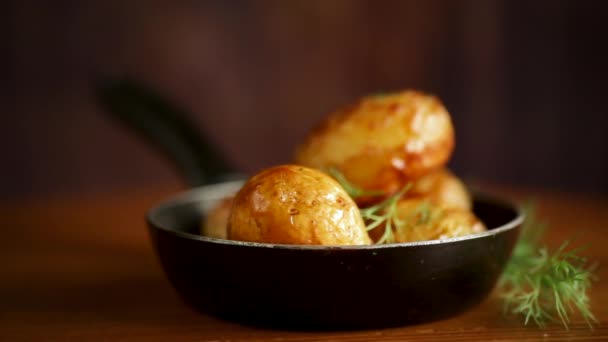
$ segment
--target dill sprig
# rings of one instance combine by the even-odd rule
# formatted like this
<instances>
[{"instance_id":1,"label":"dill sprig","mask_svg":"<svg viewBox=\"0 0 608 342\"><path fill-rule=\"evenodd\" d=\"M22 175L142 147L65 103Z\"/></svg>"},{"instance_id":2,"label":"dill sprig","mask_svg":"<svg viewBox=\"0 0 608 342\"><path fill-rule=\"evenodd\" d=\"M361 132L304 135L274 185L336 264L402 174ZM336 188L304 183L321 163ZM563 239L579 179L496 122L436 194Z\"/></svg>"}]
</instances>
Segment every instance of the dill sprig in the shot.
<instances>
[{"instance_id":1,"label":"dill sprig","mask_svg":"<svg viewBox=\"0 0 608 342\"><path fill-rule=\"evenodd\" d=\"M405 225L406 221L399 218L397 210L397 204L399 199L411 188L411 184L408 183L403 189L378 204L364 209L360 209L361 215L366 223L366 227L368 232L379 227L384 227L384 232L380 238L376 243L378 244L395 242L394 229L402 229Z\"/></svg>"},{"instance_id":2,"label":"dill sprig","mask_svg":"<svg viewBox=\"0 0 608 342\"><path fill-rule=\"evenodd\" d=\"M384 228L382 235L375 244L392 243L396 242L394 232L408 227L414 218L419 218L414 224L425 224L430 220L431 212L430 204L426 201L420 204L418 208L408 217L404 219L399 218L397 205L399 200L407 193L412 186L409 182L399 191L393 194L378 204L365 208L360 208L360 212L363 219L366 223L366 228L368 232L378 228ZM338 170L334 168L329 168L328 172L345 190L352 198L379 196L386 196L386 192L373 190L372 191L364 190L347 180L345 176Z\"/></svg>"},{"instance_id":3,"label":"dill sprig","mask_svg":"<svg viewBox=\"0 0 608 342\"><path fill-rule=\"evenodd\" d=\"M590 327L597 321L590 309L588 291L594 278L593 273L595 267L587 265L587 260L579 255L583 248L569 249L569 241L564 242L558 249L551 253L540 242L547 225L536 218L534 205L529 205L525 208L526 220L522 227L520 237L514 249L513 254L498 284L499 293L503 300L505 312L523 316L525 325L532 321L542 328L548 321L559 322L567 329L571 320L571 315L578 311Z\"/></svg>"}]
</instances>

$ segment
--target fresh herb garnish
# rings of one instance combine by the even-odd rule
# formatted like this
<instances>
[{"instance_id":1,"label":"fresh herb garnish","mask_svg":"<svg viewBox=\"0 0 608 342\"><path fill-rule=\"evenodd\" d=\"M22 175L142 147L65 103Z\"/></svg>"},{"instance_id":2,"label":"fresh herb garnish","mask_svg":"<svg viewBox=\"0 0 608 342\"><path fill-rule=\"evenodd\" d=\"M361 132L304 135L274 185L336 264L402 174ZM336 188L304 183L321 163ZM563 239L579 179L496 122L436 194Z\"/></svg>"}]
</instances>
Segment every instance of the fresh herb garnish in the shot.
<instances>
[{"instance_id":1,"label":"fresh herb garnish","mask_svg":"<svg viewBox=\"0 0 608 342\"><path fill-rule=\"evenodd\" d=\"M533 205L528 205L525 211L526 215L526 220L522 227L520 238L515 248L512 256L498 284L499 292L504 301L505 312L522 315L524 319L524 324L534 321L538 325L543 328L548 321L560 321L567 330L570 320L570 316L578 311L591 328L596 319L590 310L588 293L593 277L593 271L595 267L587 265L587 259L578 255L582 248L568 249L569 241L564 242L559 248L552 253L539 243L547 226L536 218L535 211Z\"/></svg>"},{"instance_id":2,"label":"fresh herb garnish","mask_svg":"<svg viewBox=\"0 0 608 342\"><path fill-rule=\"evenodd\" d=\"M380 238L376 243L378 244L395 242L394 229L402 229L405 225L406 221L402 220L398 217L397 204L399 199L411 188L411 184L407 184L402 190L391 196L380 203L370 207L362 209L360 209L361 215L366 223L367 232L380 227L384 227L384 232Z\"/></svg>"}]
</instances>

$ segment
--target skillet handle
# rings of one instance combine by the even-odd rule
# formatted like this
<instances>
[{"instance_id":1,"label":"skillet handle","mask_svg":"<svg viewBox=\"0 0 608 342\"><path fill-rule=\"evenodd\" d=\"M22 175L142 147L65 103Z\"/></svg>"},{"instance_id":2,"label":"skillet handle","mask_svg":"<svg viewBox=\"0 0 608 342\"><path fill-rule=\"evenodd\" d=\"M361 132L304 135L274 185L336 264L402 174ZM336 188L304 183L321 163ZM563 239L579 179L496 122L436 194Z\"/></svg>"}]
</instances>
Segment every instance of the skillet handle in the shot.
<instances>
[{"instance_id":1,"label":"skillet handle","mask_svg":"<svg viewBox=\"0 0 608 342\"><path fill-rule=\"evenodd\" d=\"M155 148L173 163L180 172L183 179L191 186L198 186L219 181L225 175L232 170L224 158L220 156L214 145L195 130L195 125L189 120L186 114L150 88L133 80L127 79L110 79L99 83L95 90L97 98L107 114L112 118L118 120L150 145Z\"/></svg>"}]
</instances>

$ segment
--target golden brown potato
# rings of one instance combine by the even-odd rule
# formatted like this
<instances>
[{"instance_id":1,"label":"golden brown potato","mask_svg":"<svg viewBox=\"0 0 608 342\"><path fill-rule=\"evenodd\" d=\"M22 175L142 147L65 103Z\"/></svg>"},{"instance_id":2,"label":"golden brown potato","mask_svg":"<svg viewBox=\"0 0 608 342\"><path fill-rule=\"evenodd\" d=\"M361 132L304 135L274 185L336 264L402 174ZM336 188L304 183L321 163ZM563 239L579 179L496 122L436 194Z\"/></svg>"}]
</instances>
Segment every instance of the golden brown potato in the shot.
<instances>
[{"instance_id":1,"label":"golden brown potato","mask_svg":"<svg viewBox=\"0 0 608 342\"><path fill-rule=\"evenodd\" d=\"M412 188L407 192L406 197L419 197L424 196L434 204L446 208L453 208L467 210L471 210L471 199L468 191L460 179L459 179L448 170L444 168L433 172L424 176L412 183Z\"/></svg>"},{"instance_id":2,"label":"golden brown potato","mask_svg":"<svg viewBox=\"0 0 608 342\"><path fill-rule=\"evenodd\" d=\"M225 239L227 238L227 232L228 220L230 213L231 208L233 201L233 197L228 197L221 201L213 208L209 212L206 216L205 220L201 228L201 235L209 237Z\"/></svg>"},{"instance_id":3,"label":"golden brown potato","mask_svg":"<svg viewBox=\"0 0 608 342\"><path fill-rule=\"evenodd\" d=\"M436 97L414 91L404 91L398 93L365 97L356 104L331 114L328 119L313 131L302 146L296 151L296 163L320 169L337 168L345 177L358 186L367 190L383 190L387 192L393 192L398 190L409 181L415 180L428 173L443 166L449 160L454 144L454 133L449 113Z\"/></svg>"},{"instance_id":4,"label":"golden brown potato","mask_svg":"<svg viewBox=\"0 0 608 342\"><path fill-rule=\"evenodd\" d=\"M319 245L362 245L371 243L358 209L355 203L334 179L320 171L297 165L283 165L266 169L249 179L235 197L228 223L228 238L236 240L269 243Z\"/></svg>"},{"instance_id":5,"label":"golden brown potato","mask_svg":"<svg viewBox=\"0 0 608 342\"><path fill-rule=\"evenodd\" d=\"M467 189L460 179L458 178L447 169L443 168L422 177L415 181L411 182L411 187L404 196L406 198L426 198L433 204L441 206L445 208L454 208L470 210L472 206L471 198ZM390 194L373 197L367 196L359 197L355 199L360 208L368 207L378 203L392 195Z\"/></svg>"},{"instance_id":6,"label":"golden brown potato","mask_svg":"<svg viewBox=\"0 0 608 342\"><path fill-rule=\"evenodd\" d=\"M397 205L397 216L403 223L398 227L392 230L393 236L390 242L408 242L430 240L443 239L467 235L485 231L486 227L471 211L455 208L447 208L431 204L430 200L423 198L411 198L400 200ZM369 232L374 241L378 241L382 236L384 232L384 227L379 227Z\"/></svg>"}]
</instances>

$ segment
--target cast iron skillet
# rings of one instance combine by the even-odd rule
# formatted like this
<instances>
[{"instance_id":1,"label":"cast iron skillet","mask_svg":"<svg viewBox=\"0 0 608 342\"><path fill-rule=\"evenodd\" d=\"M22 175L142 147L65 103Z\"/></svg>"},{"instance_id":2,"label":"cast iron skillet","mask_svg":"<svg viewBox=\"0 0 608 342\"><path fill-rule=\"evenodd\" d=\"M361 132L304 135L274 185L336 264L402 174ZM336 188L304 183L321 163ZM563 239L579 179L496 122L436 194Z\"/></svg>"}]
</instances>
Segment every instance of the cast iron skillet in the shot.
<instances>
[{"instance_id":1,"label":"cast iron skillet","mask_svg":"<svg viewBox=\"0 0 608 342\"><path fill-rule=\"evenodd\" d=\"M523 220L522 212L512 204L498 199L479 195L474 197L474 212L490 229L486 232L452 239L383 245L359 246L315 246L283 245L230 241L199 236L198 231L206 211L220 199L233 194L243 182L233 181L199 187L170 199L149 211L147 221L154 246L169 280L186 303L200 312L229 320L266 327L296 329L356 329L389 327L431 321L455 315L477 304L489 295L510 256ZM116 101L122 95L139 88L133 83L107 83L102 90L102 101L118 118L122 115ZM146 102L136 96L127 100L139 104ZM151 107L143 106L152 116L159 114ZM161 139L155 143L169 150ZM130 122L132 127L141 130L137 123ZM179 132L172 140L179 140Z\"/></svg>"}]
</instances>

